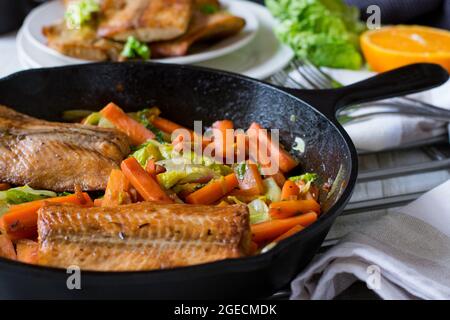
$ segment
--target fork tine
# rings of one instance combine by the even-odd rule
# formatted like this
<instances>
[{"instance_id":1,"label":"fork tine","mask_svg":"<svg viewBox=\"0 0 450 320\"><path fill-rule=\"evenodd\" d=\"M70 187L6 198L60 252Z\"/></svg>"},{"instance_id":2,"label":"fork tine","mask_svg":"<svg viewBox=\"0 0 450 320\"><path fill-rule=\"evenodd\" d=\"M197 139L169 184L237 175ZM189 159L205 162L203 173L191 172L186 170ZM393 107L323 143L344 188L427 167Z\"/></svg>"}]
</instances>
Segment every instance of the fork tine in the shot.
<instances>
[{"instance_id":1,"label":"fork tine","mask_svg":"<svg viewBox=\"0 0 450 320\"><path fill-rule=\"evenodd\" d=\"M320 87L316 82L316 81L309 76L307 72L306 73L303 67L303 63L300 61L293 61L292 64L294 67L294 68L304 81L310 85L312 89L320 89Z\"/></svg>"},{"instance_id":2,"label":"fork tine","mask_svg":"<svg viewBox=\"0 0 450 320\"><path fill-rule=\"evenodd\" d=\"M318 68L310 63L305 62L304 60L302 66L305 73L305 74L309 76L309 78L314 80L318 88L323 89L325 89L332 88L332 84L328 79L324 77L318 72Z\"/></svg>"},{"instance_id":3,"label":"fork tine","mask_svg":"<svg viewBox=\"0 0 450 320\"><path fill-rule=\"evenodd\" d=\"M305 59L305 63L308 65L316 71L318 75L320 75L322 79L326 80L329 84L330 88L337 87L335 86L339 87L343 86L343 85L332 77L327 73L325 72L319 67L312 63L309 59Z\"/></svg>"}]
</instances>

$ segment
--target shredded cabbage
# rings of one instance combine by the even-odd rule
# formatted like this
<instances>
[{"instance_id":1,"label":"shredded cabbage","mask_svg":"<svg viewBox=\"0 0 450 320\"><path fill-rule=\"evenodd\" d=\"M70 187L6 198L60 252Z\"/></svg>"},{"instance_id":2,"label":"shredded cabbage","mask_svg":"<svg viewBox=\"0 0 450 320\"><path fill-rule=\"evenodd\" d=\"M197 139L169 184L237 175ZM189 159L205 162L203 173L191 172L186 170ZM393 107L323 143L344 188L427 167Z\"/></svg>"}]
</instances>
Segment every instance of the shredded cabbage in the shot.
<instances>
[{"instance_id":1,"label":"shredded cabbage","mask_svg":"<svg viewBox=\"0 0 450 320\"><path fill-rule=\"evenodd\" d=\"M273 178L268 178L263 180L266 192L265 197L272 202L277 202L281 200L281 194L282 190L281 189Z\"/></svg>"},{"instance_id":2,"label":"shredded cabbage","mask_svg":"<svg viewBox=\"0 0 450 320\"><path fill-rule=\"evenodd\" d=\"M289 180L295 182L300 181L300 180L305 182L306 183L311 182L311 183L315 181L317 178L317 174L313 173L305 173L305 174L297 176L290 177Z\"/></svg>"},{"instance_id":3,"label":"shredded cabbage","mask_svg":"<svg viewBox=\"0 0 450 320\"><path fill-rule=\"evenodd\" d=\"M137 161L145 168L149 159L153 159L154 161L158 161L162 159L162 156L158 147L152 141L148 141L139 147L138 148L132 155L132 157L136 158Z\"/></svg>"},{"instance_id":4,"label":"shredded cabbage","mask_svg":"<svg viewBox=\"0 0 450 320\"><path fill-rule=\"evenodd\" d=\"M250 216L250 224L256 224L264 222L270 220L269 209L267 205L263 200L259 199L256 199L252 201L247 205L249 210Z\"/></svg>"},{"instance_id":5,"label":"shredded cabbage","mask_svg":"<svg viewBox=\"0 0 450 320\"><path fill-rule=\"evenodd\" d=\"M55 197L58 195L55 192L43 190L35 190L30 187L26 185L22 187L12 188L8 190L0 192L0 202L4 202L7 204L19 204L32 201Z\"/></svg>"}]
</instances>

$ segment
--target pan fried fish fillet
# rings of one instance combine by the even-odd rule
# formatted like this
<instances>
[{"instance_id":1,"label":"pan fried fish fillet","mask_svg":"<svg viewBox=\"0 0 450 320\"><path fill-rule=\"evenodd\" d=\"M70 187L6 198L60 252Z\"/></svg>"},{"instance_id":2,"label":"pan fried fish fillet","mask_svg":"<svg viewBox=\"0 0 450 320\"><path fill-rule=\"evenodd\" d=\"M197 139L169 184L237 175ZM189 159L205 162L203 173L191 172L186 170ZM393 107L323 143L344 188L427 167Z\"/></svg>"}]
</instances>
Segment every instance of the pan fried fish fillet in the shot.
<instances>
[{"instance_id":1,"label":"pan fried fish fillet","mask_svg":"<svg viewBox=\"0 0 450 320\"><path fill-rule=\"evenodd\" d=\"M80 59L95 61L106 61L108 60L117 61L124 46L122 43L120 43L106 39L98 38L94 27L90 26L84 26L80 29L72 29L68 28L65 22L61 22L43 28L43 33L47 40L48 46L65 55Z\"/></svg>"},{"instance_id":2,"label":"pan fried fish fillet","mask_svg":"<svg viewBox=\"0 0 450 320\"><path fill-rule=\"evenodd\" d=\"M102 8L103 17L98 30L98 36L109 38L119 41L126 41L129 36L135 36L139 41L148 42L172 39L182 35L186 32L191 18L193 4L193 0L124 0L122 8L118 9L116 1L107 1L103 3Z\"/></svg>"},{"instance_id":3,"label":"pan fried fish fillet","mask_svg":"<svg viewBox=\"0 0 450 320\"><path fill-rule=\"evenodd\" d=\"M238 33L245 27L245 20L239 17L234 16L224 11L211 14L204 13L198 8L194 13L191 23L187 32L182 36L173 40L159 42L151 44L152 54L153 57L165 57L182 56L187 54L190 47L195 43L205 40L224 38Z\"/></svg>"},{"instance_id":4,"label":"pan fried fish fillet","mask_svg":"<svg viewBox=\"0 0 450 320\"><path fill-rule=\"evenodd\" d=\"M116 130L76 124L49 122L26 116L4 106L0 106L0 181L18 185L23 185L27 184L34 188L58 191L73 191L75 183L79 185L86 191L97 190L102 190L106 188L108 177L112 169L118 168L122 159L128 155L130 151L128 137Z\"/></svg>"},{"instance_id":5,"label":"pan fried fish fillet","mask_svg":"<svg viewBox=\"0 0 450 320\"><path fill-rule=\"evenodd\" d=\"M65 268L74 264L85 270L108 271L133 271L172 268L200 264L224 259L241 257L247 255L250 242L249 214L246 205L237 205L221 207L213 206L200 206L177 204L164 205L145 202L112 208L85 208L63 205L49 205L40 209L38 214L39 252L39 264L48 266Z\"/></svg>"}]
</instances>

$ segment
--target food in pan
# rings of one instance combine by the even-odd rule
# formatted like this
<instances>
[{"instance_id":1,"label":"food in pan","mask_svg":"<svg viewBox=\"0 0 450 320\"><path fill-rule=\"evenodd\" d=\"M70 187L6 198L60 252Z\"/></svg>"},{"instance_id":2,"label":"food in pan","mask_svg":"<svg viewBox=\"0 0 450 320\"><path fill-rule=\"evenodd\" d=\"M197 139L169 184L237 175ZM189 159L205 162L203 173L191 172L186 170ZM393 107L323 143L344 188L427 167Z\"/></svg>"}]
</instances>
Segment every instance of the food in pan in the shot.
<instances>
[{"instance_id":1,"label":"food in pan","mask_svg":"<svg viewBox=\"0 0 450 320\"><path fill-rule=\"evenodd\" d=\"M296 158L277 142L276 135L254 122L246 131L236 128L231 120L218 120L209 128L193 131L162 117L159 109L155 107L128 114L113 102L97 112L77 111L67 112L64 117L72 119L81 118L77 123L53 123L32 118L18 113L5 107L1 108L1 165L0 203L2 210L0 221L0 256L28 263L64 268L75 264L86 270L108 271L147 270L178 267L252 255L269 250L279 242L299 232L316 221L321 212L317 176L313 173L291 176L299 164Z\"/></svg>"},{"instance_id":2,"label":"food in pan","mask_svg":"<svg viewBox=\"0 0 450 320\"><path fill-rule=\"evenodd\" d=\"M48 46L66 55L81 59L96 61L120 61L130 59L142 59L171 57L187 55L191 47L197 43L206 41L222 39L239 33L245 27L245 20L228 13L217 0L65 0L66 12L64 20L43 28L43 33L47 39Z\"/></svg>"}]
</instances>

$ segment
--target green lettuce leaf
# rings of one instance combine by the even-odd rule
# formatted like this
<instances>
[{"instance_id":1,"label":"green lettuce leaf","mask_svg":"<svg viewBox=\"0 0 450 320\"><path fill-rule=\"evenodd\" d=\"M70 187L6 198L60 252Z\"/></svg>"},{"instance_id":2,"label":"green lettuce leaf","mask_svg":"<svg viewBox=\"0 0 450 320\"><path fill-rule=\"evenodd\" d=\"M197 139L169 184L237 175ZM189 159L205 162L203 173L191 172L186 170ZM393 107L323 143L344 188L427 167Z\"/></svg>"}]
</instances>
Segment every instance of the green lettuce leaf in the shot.
<instances>
[{"instance_id":1,"label":"green lettuce leaf","mask_svg":"<svg viewBox=\"0 0 450 320\"><path fill-rule=\"evenodd\" d=\"M266 0L266 5L272 13L280 22L275 31L280 40L290 46L294 51L297 57L308 59L318 66L324 66L338 68L357 69L361 68L363 60L359 48L359 34L365 30L365 26L359 19L359 12L357 8L345 5L342 0Z\"/></svg>"}]
</instances>

